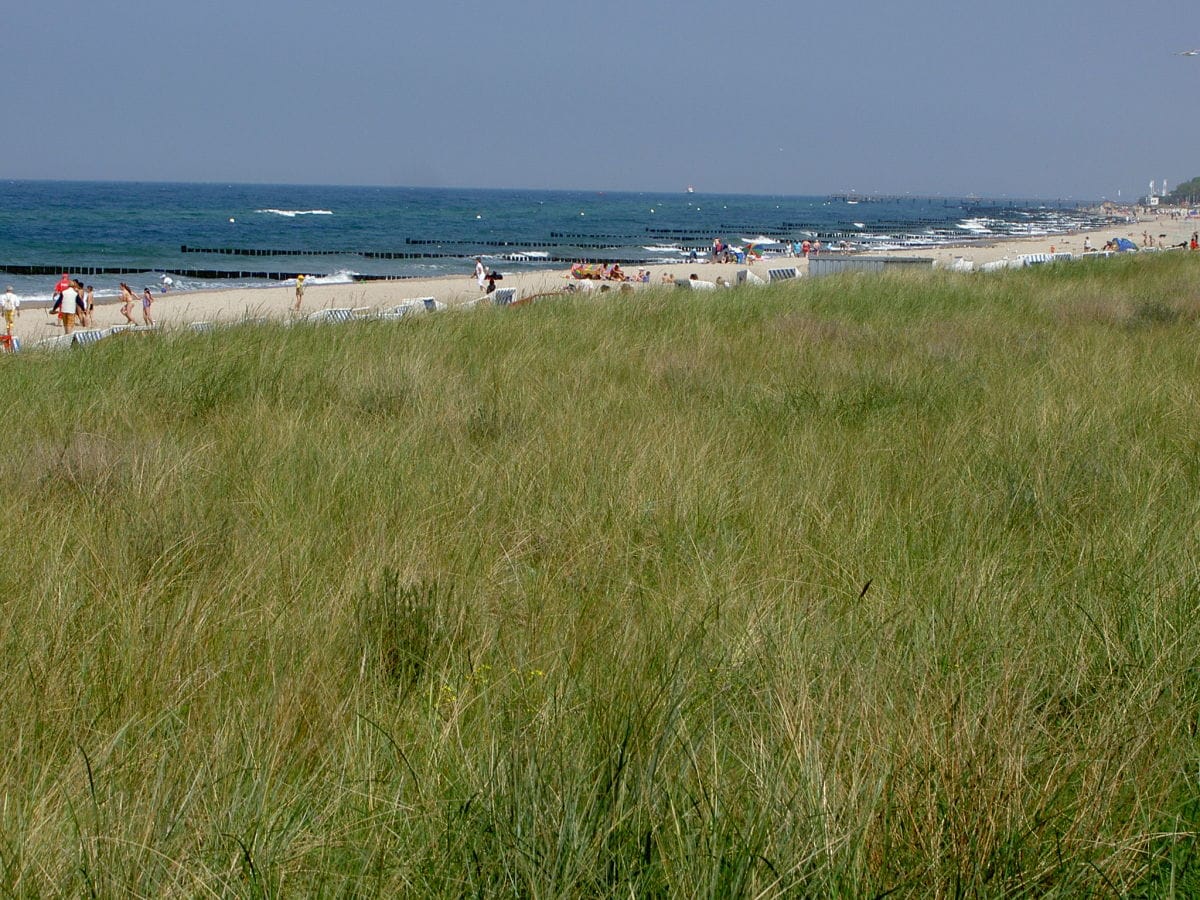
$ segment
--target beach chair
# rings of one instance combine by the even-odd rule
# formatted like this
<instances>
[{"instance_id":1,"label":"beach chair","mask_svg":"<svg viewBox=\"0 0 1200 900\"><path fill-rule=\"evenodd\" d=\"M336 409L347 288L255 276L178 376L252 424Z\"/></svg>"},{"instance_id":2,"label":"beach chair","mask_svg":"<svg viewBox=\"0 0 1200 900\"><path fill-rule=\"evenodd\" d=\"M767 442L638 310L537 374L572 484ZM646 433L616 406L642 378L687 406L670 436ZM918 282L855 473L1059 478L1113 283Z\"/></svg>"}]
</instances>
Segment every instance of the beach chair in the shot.
<instances>
[{"instance_id":1,"label":"beach chair","mask_svg":"<svg viewBox=\"0 0 1200 900\"><path fill-rule=\"evenodd\" d=\"M447 309L447 305L433 297L423 297L403 300L395 306L384 311L384 318L399 318L403 316L426 312L434 312Z\"/></svg>"},{"instance_id":2,"label":"beach chair","mask_svg":"<svg viewBox=\"0 0 1200 900\"><path fill-rule=\"evenodd\" d=\"M382 309L375 314L375 318L379 320L396 320L404 317L410 313L410 309L401 305L399 306Z\"/></svg>"},{"instance_id":3,"label":"beach chair","mask_svg":"<svg viewBox=\"0 0 1200 900\"><path fill-rule=\"evenodd\" d=\"M768 269L768 279L772 283L779 281L794 279L800 277L796 267L782 267L784 268Z\"/></svg>"},{"instance_id":4,"label":"beach chair","mask_svg":"<svg viewBox=\"0 0 1200 900\"><path fill-rule=\"evenodd\" d=\"M95 343L106 337L110 336L113 333L107 329L82 329L76 331L70 336L74 338L74 345L79 346L87 346Z\"/></svg>"},{"instance_id":5,"label":"beach chair","mask_svg":"<svg viewBox=\"0 0 1200 900\"><path fill-rule=\"evenodd\" d=\"M312 312L304 317L304 321L313 324L319 324L342 323L351 321L354 316L354 311L350 308L329 308Z\"/></svg>"},{"instance_id":6,"label":"beach chair","mask_svg":"<svg viewBox=\"0 0 1200 900\"><path fill-rule=\"evenodd\" d=\"M490 295L493 304L498 307L508 306L513 302L516 292L516 288L499 288Z\"/></svg>"},{"instance_id":7,"label":"beach chair","mask_svg":"<svg viewBox=\"0 0 1200 900\"><path fill-rule=\"evenodd\" d=\"M189 324L190 330L198 332L212 332L215 328L213 323L206 321L197 321Z\"/></svg>"},{"instance_id":8,"label":"beach chair","mask_svg":"<svg viewBox=\"0 0 1200 900\"><path fill-rule=\"evenodd\" d=\"M688 279L675 279L675 287L680 288L690 290L698 290L702 291L711 290L715 290L718 286L713 282Z\"/></svg>"},{"instance_id":9,"label":"beach chair","mask_svg":"<svg viewBox=\"0 0 1200 900\"><path fill-rule=\"evenodd\" d=\"M392 320L402 318L408 315L415 315L426 311L425 298L411 299L402 301L394 306L381 310L376 316L381 319Z\"/></svg>"},{"instance_id":10,"label":"beach chair","mask_svg":"<svg viewBox=\"0 0 1200 900\"><path fill-rule=\"evenodd\" d=\"M74 343L74 334L64 334L42 339L32 345L32 349L49 350L65 350L70 348Z\"/></svg>"},{"instance_id":11,"label":"beach chair","mask_svg":"<svg viewBox=\"0 0 1200 900\"><path fill-rule=\"evenodd\" d=\"M1023 254L1018 257L1022 266L1028 267L1029 266L1045 264L1050 262L1052 258L1050 253L1034 253L1030 254Z\"/></svg>"}]
</instances>

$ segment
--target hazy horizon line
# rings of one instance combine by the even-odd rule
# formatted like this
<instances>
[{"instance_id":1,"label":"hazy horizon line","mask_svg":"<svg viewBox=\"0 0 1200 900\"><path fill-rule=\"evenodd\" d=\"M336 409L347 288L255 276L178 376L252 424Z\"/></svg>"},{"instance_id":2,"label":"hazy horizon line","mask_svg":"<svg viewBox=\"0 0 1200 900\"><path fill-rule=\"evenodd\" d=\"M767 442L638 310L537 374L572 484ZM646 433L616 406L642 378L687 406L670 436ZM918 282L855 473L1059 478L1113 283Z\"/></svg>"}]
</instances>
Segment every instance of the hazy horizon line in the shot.
<instances>
[{"instance_id":1,"label":"hazy horizon line","mask_svg":"<svg viewBox=\"0 0 1200 900\"><path fill-rule=\"evenodd\" d=\"M817 198L851 196L866 199L876 197L939 200L964 200L1020 202L1045 202L1085 204L1096 204L1113 198L1077 198L1066 196L1051 197L1034 195L931 193L900 191L831 190L818 193L780 193L749 191L661 190L587 187L565 188L516 186L506 187L454 185L415 185L338 182L288 182L199 179L195 180L116 178L33 178L5 177L0 180L9 183L166 185L193 185L239 187L326 188L356 188L372 190L490 191L501 192L617 194L665 196Z\"/></svg>"}]
</instances>

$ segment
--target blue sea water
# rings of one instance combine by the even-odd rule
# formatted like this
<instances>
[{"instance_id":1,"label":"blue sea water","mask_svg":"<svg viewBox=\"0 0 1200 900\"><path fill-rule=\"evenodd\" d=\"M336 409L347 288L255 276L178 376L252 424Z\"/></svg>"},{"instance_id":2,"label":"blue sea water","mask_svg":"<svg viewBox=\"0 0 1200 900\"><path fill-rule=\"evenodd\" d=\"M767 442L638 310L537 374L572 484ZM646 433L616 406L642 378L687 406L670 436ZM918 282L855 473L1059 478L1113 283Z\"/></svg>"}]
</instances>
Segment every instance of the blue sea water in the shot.
<instances>
[{"instance_id":1,"label":"blue sea water","mask_svg":"<svg viewBox=\"0 0 1200 900\"><path fill-rule=\"evenodd\" d=\"M694 250L702 253L717 236L735 245L761 237L792 241L819 236L826 245L858 250L901 247L915 249L958 241L1018 234L1055 234L1100 221L1092 214L1047 203L953 199L731 195L378 187L90 182L0 181L0 277L26 300L47 300L58 275L21 273L20 266L78 273L103 297L116 295L119 282L158 288L163 273L170 273L175 291L270 285L302 271L318 282L344 282L367 277L423 277L471 273L476 254L501 271L566 266L573 261L619 261L624 265L684 259ZM97 273L95 268L131 270L120 274Z\"/></svg>"}]
</instances>

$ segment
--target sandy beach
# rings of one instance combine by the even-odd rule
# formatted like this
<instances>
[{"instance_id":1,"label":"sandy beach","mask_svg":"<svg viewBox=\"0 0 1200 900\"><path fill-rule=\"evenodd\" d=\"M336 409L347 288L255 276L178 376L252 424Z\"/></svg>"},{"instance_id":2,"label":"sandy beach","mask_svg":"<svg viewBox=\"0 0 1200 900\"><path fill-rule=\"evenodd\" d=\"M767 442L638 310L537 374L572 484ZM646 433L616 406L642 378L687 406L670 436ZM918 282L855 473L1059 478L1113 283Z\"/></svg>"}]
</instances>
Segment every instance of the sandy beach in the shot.
<instances>
[{"instance_id":1,"label":"sandy beach","mask_svg":"<svg viewBox=\"0 0 1200 900\"><path fill-rule=\"evenodd\" d=\"M957 257L979 266L1002 259L1054 250L1081 255L1086 237L1094 250L1113 237L1128 237L1141 247L1144 233L1152 235L1158 246L1171 247L1187 242L1199 226L1196 220L1164 214L1106 228L1047 237L1002 239L918 250L885 252L871 255L918 257L933 260L935 266L949 266ZM278 287L156 294L152 310L155 323L167 330L201 322L230 325L253 317L287 321L293 319L294 288L291 284ZM382 310L412 298L432 297L452 308L482 296L466 263L462 276L306 286L300 316L329 308ZM732 282L738 269L747 268L766 282L769 269L793 265L804 275L808 265L804 258L772 257L746 265L716 265L703 261L650 266L650 283L630 285L636 290L659 286L666 272L673 278L687 278L694 273L702 280L714 281L719 275ZM565 269L505 274L499 287L516 288L516 299L562 291L574 281ZM16 321L15 333L27 348L42 339L64 334L56 319L43 308L25 308ZM93 326L102 329L123 323L119 302L109 301L97 305ZM140 297L132 313L140 321ZM590 282L591 289L598 292L602 283Z\"/></svg>"}]
</instances>

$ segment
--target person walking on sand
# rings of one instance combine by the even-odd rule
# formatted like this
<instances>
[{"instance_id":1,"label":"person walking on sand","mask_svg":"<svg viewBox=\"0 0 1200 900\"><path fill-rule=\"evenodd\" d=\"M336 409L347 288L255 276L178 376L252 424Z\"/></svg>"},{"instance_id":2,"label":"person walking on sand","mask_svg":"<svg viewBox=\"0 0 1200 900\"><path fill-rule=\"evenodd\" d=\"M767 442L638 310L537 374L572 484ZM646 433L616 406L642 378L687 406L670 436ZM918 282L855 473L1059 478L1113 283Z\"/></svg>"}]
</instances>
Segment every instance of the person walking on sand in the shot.
<instances>
[{"instance_id":1,"label":"person walking on sand","mask_svg":"<svg viewBox=\"0 0 1200 900\"><path fill-rule=\"evenodd\" d=\"M81 323L84 327L93 327L94 323L94 286L89 284L84 288L84 308Z\"/></svg>"},{"instance_id":2,"label":"person walking on sand","mask_svg":"<svg viewBox=\"0 0 1200 900\"><path fill-rule=\"evenodd\" d=\"M0 299L0 309L3 313L6 326L6 335L11 336L14 330L14 316L19 316L20 312L20 300L15 294L11 285L7 286L5 294Z\"/></svg>"},{"instance_id":3,"label":"person walking on sand","mask_svg":"<svg viewBox=\"0 0 1200 900\"><path fill-rule=\"evenodd\" d=\"M299 312L301 308L303 298L305 283L305 274L298 274L296 279L295 294L295 300L293 308L293 312Z\"/></svg>"},{"instance_id":4,"label":"person walking on sand","mask_svg":"<svg viewBox=\"0 0 1200 900\"><path fill-rule=\"evenodd\" d=\"M146 326L153 326L154 322L151 312L151 306L153 301L152 290L147 286L144 290L142 301L142 309L143 321Z\"/></svg>"},{"instance_id":5,"label":"person walking on sand","mask_svg":"<svg viewBox=\"0 0 1200 900\"><path fill-rule=\"evenodd\" d=\"M120 283L120 291L121 303L120 312L124 317L127 323L131 325L136 325L136 321L132 317L131 313L135 300L132 290L126 283Z\"/></svg>"},{"instance_id":6,"label":"person walking on sand","mask_svg":"<svg viewBox=\"0 0 1200 900\"><path fill-rule=\"evenodd\" d=\"M475 277L480 291L485 290L485 283L487 275L487 271L482 262L481 257L475 257Z\"/></svg>"}]
</instances>

